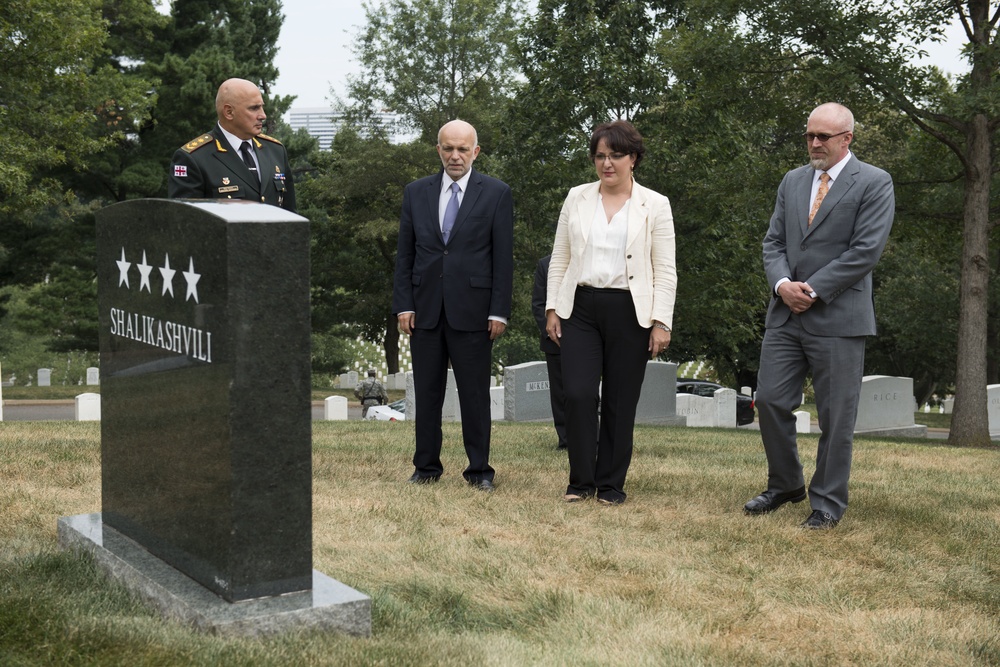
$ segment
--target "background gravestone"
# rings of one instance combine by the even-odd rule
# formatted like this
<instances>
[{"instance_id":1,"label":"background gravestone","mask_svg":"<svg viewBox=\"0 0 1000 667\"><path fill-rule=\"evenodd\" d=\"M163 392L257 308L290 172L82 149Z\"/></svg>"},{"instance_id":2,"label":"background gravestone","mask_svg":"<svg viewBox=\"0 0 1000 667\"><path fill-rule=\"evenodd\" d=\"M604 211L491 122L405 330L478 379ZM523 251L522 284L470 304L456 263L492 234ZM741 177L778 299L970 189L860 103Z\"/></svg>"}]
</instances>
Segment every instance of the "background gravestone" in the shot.
<instances>
[{"instance_id":1,"label":"background gravestone","mask_svg":"<svg viewBox=\"0 0 1000 667\"><path fill-rule=\"evenodd\" d=\"M412 371L408 371L405 375L406 386L405 401L405 407L404 414L407 421L415 421L415 406L416 400L415 385Z\"/></svg>"},{"instance_id":2,"label":"background gravestone","mask_svg":"<svg viewBox=\"0 0 1000 667\"><path fill-rule=\"evenodd\" d=\"M675 406L676 415L686 421L686 425L690 427L715 427L713 399L693 394L680 393L676 395Z\"/></svg>"},{"instance_id":3,"label":"background gravestone","mask_svg":"<svg viewBox=\"0 0 1000 667\"><path fill-rule=\"evenodd\" d=\"M552 415L549 382L546 361L535 361L505 367L503 380L504 392L504 419L510 421L552 420Z\"/></svg>"},{"instance_id":4,"label":"background gravestone","mask_svg":"<svg viewBox=\"0 0 1000 667\"><path fill-rule=\"evenodd\" d=\"M110 206L98 213L97 240L101 390L102 524L105 541L117 534L127 538L228 603L273 597L315 615L316 586L348 588L312 570L312 470L309 269L309 221L276 207L242 202L187 203L165 200L135 200ZM370 633L370 599L347 588L341 627L361 635ZM222 611L223 623L255 606L248 603ZM87 537L93 520L64 525Z\"/></svg>"},{"instance_id":5,"label":"background gravestone","mask_svg":"<svg viewBox=\"0 0 1000 667\"><path fill-rule=\"evenodd\" d=\"M100 394L94 393L84 393L76 396L74 402L74 419L77 421L99 421L101 418L101 398Z\"/></svg>"},{"instance_id":6,"label":"background gravestone","mask_svg":"<svg viewBox=\"0 0 1000 667\"><path fill-rule=\"evenodd\" d=\"M876 375L863 377L855 427L855 432L867 435L894 435L908 437L926 437L928 427L914 423L914 409L913 382L912 378Z\"/></svg>"},{"instance_id":7,"label":"background gravestone","mask_svg":"<svg viewBox=\"0 0 1000 667\"><path fill-rule=\"evenodd\" d=\"M491 420L504 420L505 412L505 403L504 398L505 390L503 386L490 386L491 415Z\"/></svg>"},{"instance_id":8,"label":"background gravestone","mask_svg":"<svg viewBox=\"0 0 1000 667\"><path fill-rule=\"evenodd\" d=\"M450 421L461 422L461 408L457 385L453 369L449 368L447 371L447 375L445 393L442 409L442 422Z\"/></svg>"},{"instance_id":9,"label":"background gravestone","mask_svg":"<svg viewBox=\"0 0 1000 667\"><path fill-rule=\"evenodd\" d=\"M347 420L349 412L348 409L348 400L345 396L328 396L324 401L324 420Z\"/></svg>"},{"instance_id":10,"label":"background gravestone","mask_svg":"<svg viewBox=\"0 0 1000 667\"><path fill-rule=\"evenodd\" d=\"M996 438L1000 437L1000 384L987 385L988 424L991 438Z\"/></svg>"},{"instance_id":11,"label":"background gravestone","mask_svg":"<svg viewBox=\"0 0 1000 667\"><path fill-rule=\"evenodd\" d=\"M714 419L715 427L736 428L737 424L737 394L735 390L727 388L723 388L715 391L713 401Z\"/></svg>"},{"instance_id":12,"label":"background gravestone","mask_svg":"<svg viewBox=\"0 0 1000 667\"><path fill-rule=\"evenodd\" d=\"M657 361L648 361L636 413L636 424L674 425L683 426L690 423L688 419L678 416L676 406L677 365L673 363Z\"/></svg>"}]
</instances>

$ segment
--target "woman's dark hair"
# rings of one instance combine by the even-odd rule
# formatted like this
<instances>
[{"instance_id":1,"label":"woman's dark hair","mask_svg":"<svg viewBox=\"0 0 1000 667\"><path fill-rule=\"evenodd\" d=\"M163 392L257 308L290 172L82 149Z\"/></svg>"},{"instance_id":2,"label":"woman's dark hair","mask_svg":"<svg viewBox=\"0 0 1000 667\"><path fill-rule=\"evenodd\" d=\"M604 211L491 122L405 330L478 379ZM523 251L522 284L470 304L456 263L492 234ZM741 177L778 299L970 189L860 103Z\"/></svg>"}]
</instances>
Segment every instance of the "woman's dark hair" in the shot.
<instances>
[{"instance_id":1,"label":"woman's dark hair","mask_svg":"<svg viewBox=\"0 0 1000 667\"><path fill-rule=\"evenodd\" d=\"M612 151L635 155L636 159L633 168L637 168L641 162L645 151L642 137L632 124L623 119L598 125L594 130L590 142L590 154L592 161L596 154L598 144L603 138Z\"/></svg>"}]
</instances>

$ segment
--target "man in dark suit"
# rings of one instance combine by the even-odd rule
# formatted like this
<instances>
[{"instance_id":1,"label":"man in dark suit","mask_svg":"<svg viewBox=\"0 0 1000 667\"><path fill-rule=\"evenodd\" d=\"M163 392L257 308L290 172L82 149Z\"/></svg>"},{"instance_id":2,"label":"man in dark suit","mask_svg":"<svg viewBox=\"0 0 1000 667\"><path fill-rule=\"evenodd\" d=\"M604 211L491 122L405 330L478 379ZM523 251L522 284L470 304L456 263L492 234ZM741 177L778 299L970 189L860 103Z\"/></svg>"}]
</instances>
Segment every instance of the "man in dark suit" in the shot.
<instances>
[{"instance_id":1,"label":"man in dark suit","mask_svg":"<svg viewBox=\"0 0 1000 667\"><path fill-rule=\"evenodd\" d=\"M871 274L886 244L894 216L894 192L890 175L857 159L849 149L855 124L852 113L840 104L830 103L817 107L809 117L805 134L811 163L787 173L779 186L775 208L763 245L764 268L772 291L761 354L756 402L763 444L768 462L768 489L745 505L746 514L763 514L806 499L803 472L797 449L794 410L800 405L803 382L811 369L822 436L818 444L816 469L807 490L812 512L802 525L806 528L832 528L839 522L847 507L853 438L863 371L865 338L876 333Z\"/></svg>"},{"instance_id":2,"label":"man in dark suit","mask_svg":"<svg viewBox=\"0 0 1000 667\"><path fill-rule=\"evenodd\" d=\"M547 318L545 311L548 269L551 259L551 254L539 259L536 268L532 296L532 312L540 332L540 349L545 353L549 384L550 402L554 425L557 436L557 449L567 449L567 442L565 422L565 397L563 388L560 346L550 339L546 329Z\"/></svg>"},{"instance_id":3,"label":"man in dark suit","mask_svg":"<svg viewBox=\"0 0 1000 667\"><path fill-rule=\"evenodd\" d=\"M444 470L440 457L442 442L441 423L449 360L454 371L462 417L463 438L469 465L462 474L470 485L492 492L495 472L489 463L491 415L489 389L492 342L503 332L510 314L513 277L513 205L510 187L471 168L480 151L474 126L456 119L439 130L437 150L444 168L438 174L417 180L405 187L400 223L392 307L401 331L410 336L416 397L414 471L410 483L436 482Z\"/></svg>"},{"instance_id":4,"label":"man in dark suit","mask_svg":"<svg viewBox=\"0 0 1000 667\"><path fill-rule=\"evenodd\" d=\"M168 193L169 198L216 199L239 199L260 202L295 211L294 186L285 148L279 141L262 133L266 116L261 92L253 82L241 79L229 79L220 86L216 101L218 124L212 131L190 141L175 152L169 172Z\"/></svg>"}]
</instances>

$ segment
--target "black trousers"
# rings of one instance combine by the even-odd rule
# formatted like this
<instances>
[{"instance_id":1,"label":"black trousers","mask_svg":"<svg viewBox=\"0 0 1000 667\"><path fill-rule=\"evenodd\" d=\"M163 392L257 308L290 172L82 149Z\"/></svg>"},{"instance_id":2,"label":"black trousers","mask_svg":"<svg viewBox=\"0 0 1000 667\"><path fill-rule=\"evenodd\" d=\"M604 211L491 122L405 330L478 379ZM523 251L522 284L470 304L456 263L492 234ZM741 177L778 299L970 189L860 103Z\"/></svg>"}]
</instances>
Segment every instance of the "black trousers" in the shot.
<instances>
[{"instance_id":1,"label":"black trousers","mask_svg":"<svg viewBox=\"0 0 1000 667\"><path fill-rule=\"evenodd\" d=\"M463 441L470 464L462 474L469 482L493 481L495 473L489 462L491 424L489 379L490 375L492 342L487 329L471 332L452 329L443 313L434 329L414 329L410 339L416 399L415 430L416 445L413 461L416 473L422 476L437 476L442 474L443 466L440 456L442 445L442 411L445 395L449 359L455 376L462 418Z\"/></svg>"},{"instance_id":2,"label":"black trousers","mask_svg":"<svg viewBox=\"0 0 1000 667\"><path fill-rule=\"evenodd\" d=\"M565 395L563 387L561 359L561 353L545 353L549 384L550 402L554 426L557 436L557 447L562 448L567 448L567 438L565 420Z\"/></svg>"},{"instance_id":3,"label":"black trousers","mask_svg":"<svg viewBox=\"0 0 1000 667\"><path fill-rule=\"evenodd\" d=\"M649 329L639 326L630 292L625 290L601 289L579 286L576 291L572 315L562 322L561 350L570 472L567 493L602 498L616 503L625 500L624 484L632 456L635 416L649 353ZM596 416L599 404L600 408L599 428Z\"/></svg>"}]
</instances>

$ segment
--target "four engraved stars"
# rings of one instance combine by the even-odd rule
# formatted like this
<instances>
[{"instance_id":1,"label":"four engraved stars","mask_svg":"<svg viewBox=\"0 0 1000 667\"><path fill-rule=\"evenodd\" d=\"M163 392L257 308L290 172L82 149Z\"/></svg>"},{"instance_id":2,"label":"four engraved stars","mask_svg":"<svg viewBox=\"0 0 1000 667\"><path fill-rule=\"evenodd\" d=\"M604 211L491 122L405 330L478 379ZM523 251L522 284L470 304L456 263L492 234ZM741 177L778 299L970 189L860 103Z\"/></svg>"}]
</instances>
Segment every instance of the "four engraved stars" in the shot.
<instances>
[{"instance_id":1,"label":"four engraved stars","mask_svg":"<svg viewBox=\"0 0 1000 667\"><path fill-rule=\"evenodd\" d=\"M197 287L201 274L195 272L192 256L189 260L189 269L181 272L187 284L185 301L193 298L195 303L199 303ZM174 298L173 279L177 271L170 266L169 255L165 254L163 266L158 268L163 281L162 297L168 293ZM145 250L142 251L142 262L136 265L140 274L140 291L144 289L151 293L150 275L154 267L148 264ZM120 260L115 260L119 270L119 286L123 285L127 288L131 288L128 274L132 263L126 260L125 250L123 246Z\"/></svg>"}]
</instances>

